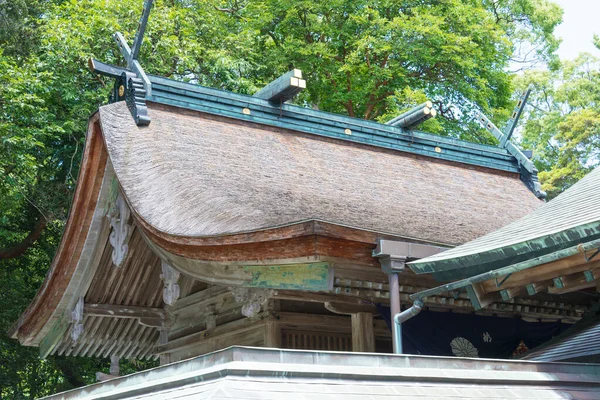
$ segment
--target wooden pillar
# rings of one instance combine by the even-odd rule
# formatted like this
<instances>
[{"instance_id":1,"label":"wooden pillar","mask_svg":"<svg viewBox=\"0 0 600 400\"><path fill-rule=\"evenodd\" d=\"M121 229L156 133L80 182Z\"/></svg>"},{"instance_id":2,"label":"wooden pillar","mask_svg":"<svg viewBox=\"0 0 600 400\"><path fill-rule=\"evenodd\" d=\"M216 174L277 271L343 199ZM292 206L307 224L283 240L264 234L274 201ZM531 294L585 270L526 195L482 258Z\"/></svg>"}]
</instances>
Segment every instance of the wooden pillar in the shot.
<instances>
[{"instance_id":1,"label":"wooden pillar","mask_svg":"<svg viewBox=\"0 0 600 400\"><path fill-rule=\"evenodd\" d=\"M355 352L375 352L375 341L373 325L373 316L371 313L363 312L351 314L352 328L352 350Z\"/></svg>"},{"instance_id":2,"label":"wooden pillar","mask_svg":"<svg viewBox=\"0 0 600 400\"><path fill-rule=\"evenodd\" d=\"M281 348L281 330L278 323L274 321L267 321L265 325L265 336L264 343L265 347L276 348Z\"/></svg>"},{"instance_id":3,"label":"wooden pillar","mask_svg":"<svg viewBox=\"0 0 600 400\"><path fill-rule=\"evenodd\" d=\"M166 327L164 327L160 330L159 343L159 344L163 345L168 343L168 331ZM171 357L169 353L165 353L160 355L160 362L159 360L160 365L162 365L169 364L171 361Z\"/></svg>"},{"instance_id":4,"label":"wooden pillar","mask_svg":"<svg viewBox=\"0 0 600 400\"><path fill-rule=\"evenodd\" d=\"M278 322L268 318L265 324L264 346L272 348L282 348L281 333L281 329ZM265 305L265 309L271 312L276 312L280 310L280 305L279 300L273 299L268 299Z\"/></svg>"}]
</instances>

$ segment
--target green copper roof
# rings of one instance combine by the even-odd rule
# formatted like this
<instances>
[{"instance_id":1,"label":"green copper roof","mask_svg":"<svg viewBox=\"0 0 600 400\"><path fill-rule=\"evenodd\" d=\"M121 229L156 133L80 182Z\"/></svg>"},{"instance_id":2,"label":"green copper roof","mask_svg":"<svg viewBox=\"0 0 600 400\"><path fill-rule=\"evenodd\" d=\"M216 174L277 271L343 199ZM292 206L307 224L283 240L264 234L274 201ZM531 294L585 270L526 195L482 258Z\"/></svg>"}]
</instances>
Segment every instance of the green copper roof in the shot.
<instances>
[{"instance_id":1,"label":"green copper roof","mask_svg":"<svg viewBox=\"0 0 600 400\"><path fill-rule=\"evenodd\" d=\"M152 86L152 94L146 97L148 101L179 107L251 122L370 145L426 156L438 159L491 168L504 171L519 173L520 169L518 162L507 150L496 146L483 145L418 131L407 130L393 126L287 104L275 105L264 99L172 80L155 76L149 76Z\"/></svg>"},{"instance_id":2,"label":"green copper roof","mask_svg":"<svg viewBox=\"0 0 600 400\"><path fill-rule=\"evenodd\" d=\"M412 270L417 273L434 273L439 280L453 280L472 276L525 261L600 238L600 168L597 168L565 192L530 214L494 232L439 254L409 263ZM506 205L506 212L519 205Z\"/></svg>"}]
</instances>

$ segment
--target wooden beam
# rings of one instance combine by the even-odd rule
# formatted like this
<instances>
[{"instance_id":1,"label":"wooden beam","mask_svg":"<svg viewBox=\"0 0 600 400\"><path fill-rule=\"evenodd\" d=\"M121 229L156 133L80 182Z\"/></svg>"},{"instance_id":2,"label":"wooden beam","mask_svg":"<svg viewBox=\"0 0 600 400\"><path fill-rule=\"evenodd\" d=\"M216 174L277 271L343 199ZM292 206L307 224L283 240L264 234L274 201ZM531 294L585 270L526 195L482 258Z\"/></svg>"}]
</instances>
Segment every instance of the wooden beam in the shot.
<instances>
[{"instance_id":1,"label":"wooden beam","mask_svg":"<svg viewBox=\"0 0 600 400\"><path fill-rule=\"evenodd\" d=\"M352 350L355 352L375 352L375 339L373 325L373 314L366 312L360 312L351 315L352 333Z\"/></svg>"},{"instance_id":2,"label":"wooden beam","mask_svg":"<svg viewBox=\"0 0 600 400\"><path fill-rule=\"evenodd\" d=\"M293 69L276 79L254 94L254 97L261 98L279 104L291 99L306 87L306 82L302 78L302 72L297 69Z\"/></svg>"},{"instance_id":3,"label":"wooden beam","mask_svg":"<svg viewBox=\"0 0 600 400\"><path fill-rule=\"evenodd\" d=\"M84 316L91 316L107 317L120 318L130 318L137 319L140 324L153 327L161 327L161 326L165 319L165 314L163 309L157 308L152 308L133 306L124 306L109 304L89 304L84 304Z\"/></svg>"},{"instance_id":4,"label":"wooden beam","mask_svg":"<svg viewBox=\"0 0 600 400\"><path fill-rule=\"evenodd\" d=\"M336 314L347 315L352 315L358 313L369 313L375 315L379 314L378 310L376 306L372 304L350 304L339 302L325 302L324 305L326 309Z\"/></svg>"},{"instance_id":5,"label":"wooden beam","mask_svg":"<svg viewBox=\"0 0 600 400\"><path fill-rule=\"evenodd\" d=\"M532 296L536 294L547 290L547 289L552 283L551 279L546 281L538 282L527 284L525 288L528 295Z\"/></svg>"},{"instance_id":6,"label":"wooden beam","mask_svg":"<svg viewBox=\"0 0 600 400\"><path fill-rule=\"evenodd\" d=\"M177 315L186 311L191 308L199 310L203 310L210 305L220 305L224 301L226 297L232 297L231 291L227 287L219 286L213 286L179 299L175 304L165 308L170 312Z\"/></svg>"},{"instance_id":7,"label":"wooden beam","mask_svg":"<svg viewBox=\"0 0 600 400\"><path fill-rule=\"evenodd\" d=\"M504 289L508 289L526 286L528 284L543 281L550 280L554 278L600 267L600 260L590 262L586 262L582 254L576 254L576 255L529 269L513 273L503 284L501 288L497 287L494 279L482 282L482 288L486 293L497 292Z\"/></svg>"},{"instance_id":8,"label":"wooden beam","mask_svg":"<svg viewBox=\"0 0 600 400\"><path fill-rule=\"evenodd\" d=\"M509 301L514 298L517 297L523 297L527 295L527 290L524 288L514 288L510 289L504 289L500 291L500 295L503 301Z\"/></svg>"},{"instance_id":9,"label":"wooden beam","mask_svg":"<svg viewBox=\"0 0 600 400\"><path fill-rule=\"evenodd\" d=\"M594 281L595 282L582 282L569 285L559 288L552 286L548 287L548 294L564 294L591 288L595 288L598 284Z\"/></svg>"},{"instance_id":10,"label":"wooden beam","mask_svg":"<svg viewBox=\"0 0 600 400\"><path fill-rule=\"evenodd\" d=\"M315 263L304 263L284 265L261 265L243 266L243 270L251 275L251 279L242 286L248 287L284 289L294 289L308 291L314 291L331 290L333 286L333 271L329 262L319 262Z\"/></svg>"},{"instance_id":11,"label":"wooden beam","mask_svg":"<svg viewBox=\"0 0 600 400\"><path fill-rule=\"evenodd\" d=\"M476 283L466 287L467 293L470 299L474 309L477 310L484 308L502 299L498 293L486 293L486 292L481 283Z\"/></svg>"},{"instance_id":12,"label":"wooden beam","mask_svg":"<svg viewBox=\"0 0 600 400\"><path fill-rule=\"evenodd\" d=\"M600 274L600 269L596 268L568 275L557 277L553 279L553 285L548 288L548 292L552 294L562 294L585 289L596 287L596 281Z\"/></svg>"},{"instance_id":13,"label":"wooden beam","mask_svg":"<svg viewBox=\"0 0 600 400\"><path fill-rule=\"evenodd\" d=\"M273 296L274 299L298 301L323 303L328 302L343 303L355 305L362 305L364 300L354 296L323 293L317 293L297 291L287 290L278 290Z\"/></svg>"},{"instance_id":14,"label":"wooden beam","mask_svg":"<svg viewBox=\"0 0 600 400\"><path fill-rule=\"evenodd\" d=\"M110 304L104 304L84 303L84 315L95 316L123 318L154 318L165 319L165 313L163 309L159 308L154 308L134 306L125 306Z\"/></svg>"},{"instance_id":15,"label":"wooden beam","mask_svg":"<svg viewBox=\"0 0 600 400\"><path fill-rule=\"evenodd\" d=\"M197 345L201 342L207 340L214 339L240 333L266 324L264 320L268 318L267 313L260 313L257 317L251 318L245 318L228 323L209 330L205 330L188 335L171 341L167 343L156 346L154 354L161 354L170 353L188 348Z\"/></svg>"}]
</instances>

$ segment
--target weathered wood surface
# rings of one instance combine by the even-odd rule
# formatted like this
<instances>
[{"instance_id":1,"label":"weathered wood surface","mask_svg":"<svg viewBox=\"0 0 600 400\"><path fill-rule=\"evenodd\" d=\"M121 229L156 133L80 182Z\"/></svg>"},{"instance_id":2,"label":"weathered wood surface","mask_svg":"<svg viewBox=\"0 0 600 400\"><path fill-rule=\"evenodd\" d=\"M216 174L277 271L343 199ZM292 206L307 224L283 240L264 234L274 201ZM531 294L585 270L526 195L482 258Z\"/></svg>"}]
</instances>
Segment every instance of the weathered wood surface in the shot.
<instances>
[{"instance_id":1,"label":"weathered wood surface","mask_svg":"<svg viewBox=\"0 0 600 400\"><path fill-rule=\"evenodd\" d=\"M274 265L262 266L258 265L250 266L244 266L243 269L251 274L251 280L243 285L247 287L266 288L285 289L308 290L315 291L332 289L333 285L333 271L329 263L320 262L319 263L282 265Z\"/></svg>"},{"instance_id":2,"label":"weathered wood surface","mask_svg":"<svg viewBox=\"0 0 600 400\"><path fill-rule=\"evenodd\" d=\"M77 267L88 237L88 231L93 220L104 176L107 157L99 131L96 115L90 119L83 157L85 161L82 164L77 185L67 223L62 239L49 271L43 284L30 305L12 329L10 335L25 345L39 344L43 337L39 336L40 331L47 333L53 326L55 321L47 324L54 312L58 318L66 308L72 307L73 303L63 305L63 310L58 309L62 296L68 289ZM73 282L74 286L78 286L77 282Z\"/></svg>"},{"instance_id":3,"label":"weathered wood surface","mask_svg":"<svg viewBox=\"0 0 600 400\"><path fill-rule=\"evenodd\" d=\"M352 332L352 350L356 352L375 352L375 337L373 327L373 314L366 312L351 314Z\"/></svg>"}]
</instances>

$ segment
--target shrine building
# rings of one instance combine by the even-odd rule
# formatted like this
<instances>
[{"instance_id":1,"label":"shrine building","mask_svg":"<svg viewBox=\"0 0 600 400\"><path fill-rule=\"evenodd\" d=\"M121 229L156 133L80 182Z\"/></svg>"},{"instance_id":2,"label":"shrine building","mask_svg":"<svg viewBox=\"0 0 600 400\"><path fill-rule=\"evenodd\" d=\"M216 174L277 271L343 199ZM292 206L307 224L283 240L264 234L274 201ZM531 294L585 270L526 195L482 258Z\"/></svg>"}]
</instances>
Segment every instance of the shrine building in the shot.
<instances>
[{"instance_id":1,"label":"shrine building","mask_svg":"<svg viewBox=\"0 0 600 400\"><path fill-rule=\"evenodd\" d=\"M108 398L146 396L170 390L188 390L191 397L206 389L240 398L243 390L311 392L317 383L355 388L354 395L384 396L384 385L397 394L442 398L449 386L464 398L481 398L494 393L513 398L599 396L599 367L512 360L566 331L595 307L599 261L591 255L600 245L600 214L583 207L598 198L599 170L555 200L546 203L530 156L509 141L529 94L520 99L504 132L481 114L478 120L499 139L499 146L477 144L420 131L419 124L436 115L431 103L425 103L386 123L351 118L286 103L307 85L300 70L292 70L251 96L145 74L137 58L149 9L148 5L132 48L117 34L128 67L118 67L90 60L91 71L115 78L112 100L90 116L77 186L62 240L40 291L9 333L23 345L39 347L41 357L52 355L111 358L115 370L98 378L111 381L64 394L63 398ZM118 378L118 359L159 359L161 368Z\"/></svg>"}]
</instances>

